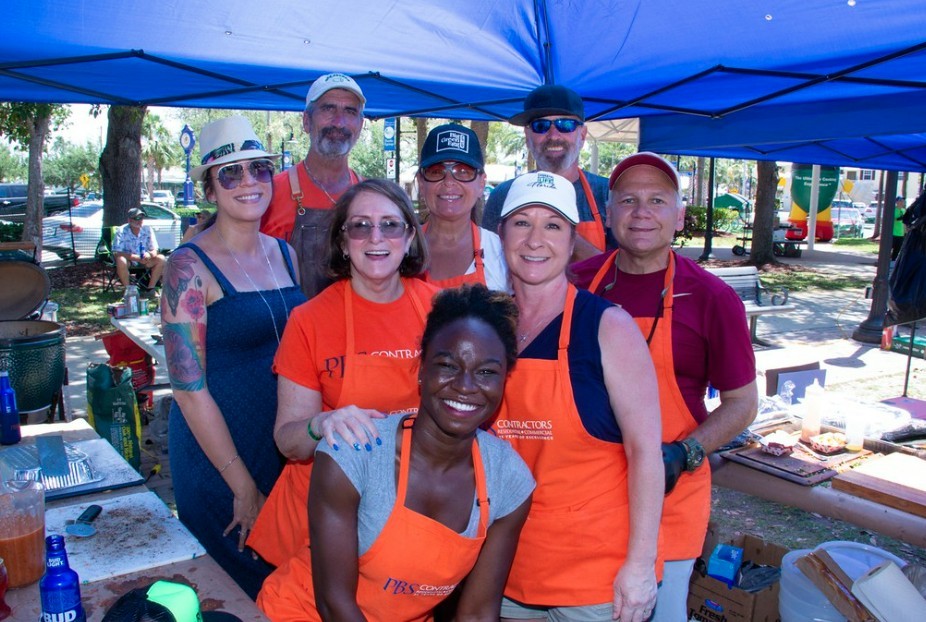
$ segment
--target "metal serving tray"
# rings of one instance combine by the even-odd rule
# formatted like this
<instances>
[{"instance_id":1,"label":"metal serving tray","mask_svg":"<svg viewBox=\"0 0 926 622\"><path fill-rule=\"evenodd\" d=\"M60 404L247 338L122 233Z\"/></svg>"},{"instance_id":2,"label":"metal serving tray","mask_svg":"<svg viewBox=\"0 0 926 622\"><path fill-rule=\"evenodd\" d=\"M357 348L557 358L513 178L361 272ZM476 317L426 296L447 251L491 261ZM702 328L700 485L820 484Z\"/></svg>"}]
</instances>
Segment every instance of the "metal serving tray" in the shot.
<instances>
[{"instance_id":1,"label":"metal serving tray","mask_svg":"<svg viewBox=\"0 0 926 622\"><path fill-rule=\"evenodd\" d=\"M42 481L47 491L56 491L100 481L104 479L103 475L95 473L88 455L68 443L64 443L69 471L67 475L57 476L48 476L43 473L40 465L37 448L32 445L19 445L5 448L0 457L13 473L13 479Z\"/></svg>"}]
</instances>

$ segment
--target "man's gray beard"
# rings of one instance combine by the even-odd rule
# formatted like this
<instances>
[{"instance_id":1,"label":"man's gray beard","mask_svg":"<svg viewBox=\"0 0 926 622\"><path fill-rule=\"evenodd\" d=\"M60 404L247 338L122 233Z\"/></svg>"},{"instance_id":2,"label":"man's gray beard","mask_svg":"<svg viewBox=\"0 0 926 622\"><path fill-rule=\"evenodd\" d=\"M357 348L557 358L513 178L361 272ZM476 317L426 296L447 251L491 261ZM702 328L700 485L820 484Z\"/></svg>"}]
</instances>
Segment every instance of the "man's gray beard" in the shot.
<instances>
[{"instance_id":1,"label":"man's gray beard","mask_svg":"<svg viewBox=\"0 0 926 622\"><path fill-rule=\"evenodd\" d=\"M353 146L353 142L350 138L345 140L323 137L318 141L317 148L318 154L328 157L338 157L347 155Z\"/></svg>"},{"instance_id":2,"label":"man's gray beard","mask_svg":"<svg viewBox=\"0 0 926 622\"><path fill-rule=\"evenodd\" d=\"M545 154L535 155L535 160L539 170L560 174L569 170L573 165L577 165L578 161L579 150L571 150L564 152L562 156L558 156L550 157Z\"/></svg>"}]
</instances>

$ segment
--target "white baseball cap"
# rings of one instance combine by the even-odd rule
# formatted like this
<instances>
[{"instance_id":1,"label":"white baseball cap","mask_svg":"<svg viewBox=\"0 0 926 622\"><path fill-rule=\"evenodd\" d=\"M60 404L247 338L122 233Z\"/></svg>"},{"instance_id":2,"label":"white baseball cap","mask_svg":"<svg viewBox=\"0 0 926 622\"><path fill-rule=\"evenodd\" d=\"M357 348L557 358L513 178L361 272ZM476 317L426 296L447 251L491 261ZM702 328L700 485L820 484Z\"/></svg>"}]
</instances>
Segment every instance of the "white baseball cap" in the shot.
<instances>
[{"instance_id":1,"label":"white baseball cap","mask_svg":"<svg viewBox=\"0 0 926 622\"><path fill-rule=\"evenodd\" d=\"M522 175L514 179L506 196L500 216L503 220L512 214L524 208L536 205L547 207L555 211L575 226L580 221L576 201L576 194L574 186L564 177L548 172L534 172Z\"/></svg>"},{"instance_id":2,"label":"white baseball cap","mask_svg":"<svg viewBox=\"0 0 926 622\"><path fill-rule=\"evenodd\" d=\"M308 105L316 101L327 92L333 89L343 89L351 92L359 98L361 105L365 105L366 99L362 91L356 81L351 77L341 73L330 73L322 76L315 80L307 93L306 104Z\"/></svg>"}]
</instances>

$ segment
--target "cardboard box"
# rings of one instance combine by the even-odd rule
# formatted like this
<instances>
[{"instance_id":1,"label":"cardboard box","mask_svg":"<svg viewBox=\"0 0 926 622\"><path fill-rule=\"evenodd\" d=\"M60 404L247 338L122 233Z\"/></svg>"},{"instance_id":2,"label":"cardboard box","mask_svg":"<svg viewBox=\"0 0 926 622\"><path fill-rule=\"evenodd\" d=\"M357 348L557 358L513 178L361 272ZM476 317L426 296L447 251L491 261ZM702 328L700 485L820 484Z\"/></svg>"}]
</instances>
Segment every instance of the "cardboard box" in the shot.
<instances>
[{"instance_id":1,"label":"cardboard box","mask_svg":"<svg viewBox=\"0 0 926 622\"><path fill-rule=\"evenodd\" d=\"M750 593L738 588L730 588L724 583L708 576L701 576L696 570L691 579L688 598L688 620L708 622L780 622L778 603L779 586L777 582L756 593ZM780 566L783 557L790 549L767 542L753 535L740 535L727 540L721 540L713 529L709 529L705 543L703 558L708 559L716 544L723 542L744 548L743 561L751 561L758 564Z\"/></svg>"},{"instance_id":2,"label":"cardboard box","mask_svg":"<svg viewBox=\"0 0 926 622\"><path fill-rule=\"evenodd\" d=\"M908 354L910 347L910 337L906 336L895 336L891 340L891 351L898 352L904 354ZM926 338L917 336L914 340L913 345L913 356L919 358L926 358Z\"/></svg>"}]
</instances>

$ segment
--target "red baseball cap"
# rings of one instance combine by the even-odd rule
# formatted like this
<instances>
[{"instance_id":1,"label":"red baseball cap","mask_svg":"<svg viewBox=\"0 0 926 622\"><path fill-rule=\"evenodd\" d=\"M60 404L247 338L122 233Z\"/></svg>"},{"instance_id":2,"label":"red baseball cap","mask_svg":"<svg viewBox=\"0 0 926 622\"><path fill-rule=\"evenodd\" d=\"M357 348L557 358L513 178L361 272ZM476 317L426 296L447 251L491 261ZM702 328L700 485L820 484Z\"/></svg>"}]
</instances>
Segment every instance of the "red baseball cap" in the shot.
<instances>
[{"instance_id":1,"label":"red baseball cap","mask_svg":"<svg viewBox=\"0 0 926 622\"><path fill-rule=\"evenodd\" d=\"M651 166L656 168L666 175L673 184L676 191L680 191L680 183L677 171L673 165L663 158L651 152L639 152L625 158L616 166L609 179L609 189L613 189L619 177L632 167L636 166L645 165Z\"/></svg>"}]
</instances>

